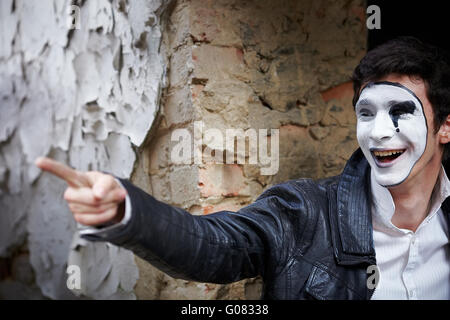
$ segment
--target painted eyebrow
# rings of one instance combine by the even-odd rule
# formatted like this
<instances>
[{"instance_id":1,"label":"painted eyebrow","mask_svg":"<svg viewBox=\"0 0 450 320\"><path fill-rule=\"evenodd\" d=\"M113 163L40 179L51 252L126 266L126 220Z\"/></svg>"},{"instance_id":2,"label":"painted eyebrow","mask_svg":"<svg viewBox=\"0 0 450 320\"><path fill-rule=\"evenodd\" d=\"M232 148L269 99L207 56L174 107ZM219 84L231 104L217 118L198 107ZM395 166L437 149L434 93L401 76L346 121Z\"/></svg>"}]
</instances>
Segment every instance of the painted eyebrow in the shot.
<instances>
[{"instance_id":1,"label":"painted eyebrow","mask_svg":"<svg viewBox=\"0 0 450 320\"><path fill-rule=\"evenodd\" d=\"M410 105L416 105L414 101L412 100L391 100L386 104L390 107L391 107L395 105L403 105L401 104Z\"/></svg>"},{"instance_id":2,"label":"painted eyebrow","mask_svg":"<svg viewBox=\"0 0 450 320\"><path fill-rule=\"evenodd\" d=\"M405 101L389 101L389 107L391 108L391 112L394 109L400 111L413 114L415 110L417 110L416 104L411 100L407 100Z\"/></svg>"},{"instance_id":3,"label":"painted eyebrow","mask_svg":"<svg viewBox=\"0 0 450 320\"><path fill-rule=\"evenodd\" d=\"M362 99L358 101L356 105L357 107L358 105L365 106L371 105L373 104L370 99Z\"/></svg>"}]
</instances>

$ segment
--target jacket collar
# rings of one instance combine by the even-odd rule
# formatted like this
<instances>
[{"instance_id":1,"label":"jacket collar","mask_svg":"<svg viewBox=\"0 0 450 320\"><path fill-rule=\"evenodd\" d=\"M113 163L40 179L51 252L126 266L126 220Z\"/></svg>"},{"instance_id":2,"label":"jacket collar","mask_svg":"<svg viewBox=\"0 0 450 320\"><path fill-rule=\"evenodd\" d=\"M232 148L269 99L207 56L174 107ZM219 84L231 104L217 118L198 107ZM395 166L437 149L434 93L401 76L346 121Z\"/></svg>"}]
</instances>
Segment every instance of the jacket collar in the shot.
<instances>
[{"instance_id":1,"label":"jacket collar","mask_svg":"<svg viewBox=\"0 0 450 320\"><path fill-rule=\"evenodd\" d=\"M446 218L448 226L448 230L450 230L450 197L447 197L445 201L443 203L441 207L443 212L444 212L444 217ZM447 177L450 177L450 157L448 160L444 161L443 162L443 166Z\"/></svg>"},{"instance_id":2,"label":"jacket collar","mask_svg":"<svg viewBox=\"0 0 450 320\"><path fill-rule=\"evenodd\" d=\"M373 244L370 190L370 166L359 148L353 154L347 163L338 181L335 208L336 217L335 221L339 235L340 241L335 252L337 260L341 264L357 264L366 262L375 264L375 252Z\"/></svg>"},{"instance_id":3,"label":"jacket collar","mask_svg":"<svg viewBox=\"0 0 450 320\"><path fill-rule=\"evenodd\" d=\"M370 166L360 148L358 148L353 154L347 163L339 179L337 187L337 192L334 212L336 213L335 224L337 224L337 228L340 240L335 252L336 257L339 263L348 265L361 263L365 262L375 264L375 251L373 241L373 233L371 209L370 174ZM441 207L450 229L450 196L443 203ZM447 176L450 176L450 159L443 163Z\"/></svg>"}]
</instances>

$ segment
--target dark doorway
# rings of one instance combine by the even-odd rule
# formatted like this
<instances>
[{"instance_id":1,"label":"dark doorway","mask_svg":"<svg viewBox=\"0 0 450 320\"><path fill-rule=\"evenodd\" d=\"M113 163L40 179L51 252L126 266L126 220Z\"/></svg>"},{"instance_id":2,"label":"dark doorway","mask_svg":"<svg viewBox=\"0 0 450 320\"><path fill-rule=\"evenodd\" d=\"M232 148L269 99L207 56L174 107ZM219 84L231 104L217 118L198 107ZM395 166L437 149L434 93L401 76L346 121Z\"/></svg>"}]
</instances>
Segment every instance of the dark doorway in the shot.
<instances>
[{"instance_id":1,"label":"dark doorway","mask_svg":"<svg viewBox=\"0 0 450 320\"><path fill-rule=\"evenodd\" d=\"M414 36L425 42L435 45L450 51L450 38L448 34L450 30L448 23L448 17L447 2L443 1L426 1L382 0L367 0L367 6L376 5L380 6L381 18L381 29L369 30L368 39L368 50L392 38L403 35Z\"/></svg>"}]
</instances>

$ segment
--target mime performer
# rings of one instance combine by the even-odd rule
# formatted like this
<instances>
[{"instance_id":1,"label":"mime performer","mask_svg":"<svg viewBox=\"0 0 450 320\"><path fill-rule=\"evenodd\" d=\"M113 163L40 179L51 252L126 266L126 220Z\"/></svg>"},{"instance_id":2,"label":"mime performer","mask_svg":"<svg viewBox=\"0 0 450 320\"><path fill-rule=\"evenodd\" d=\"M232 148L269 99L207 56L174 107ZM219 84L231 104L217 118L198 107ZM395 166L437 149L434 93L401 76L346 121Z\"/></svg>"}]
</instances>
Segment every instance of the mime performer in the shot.
<instances>
[{"instance_id":1,"label":"mime performer","mask_svg":"<svg viewBox=\"0 0 450 320\"><path fill-rule=\"evenodd\" d=\"M263 282L262 299L450 299L450 254L449 237L450 215L450 188L447 163L447 144L450 138L450 69L447 58L440 50L411 37L402 37L390 41L368 52L353 72L354 96L353 102L357 120L357 139L360 146L353 154L340 175L320 180L302 179L292 180L270 187L253 203L235 212L222 211L203 216L194 216L184 210L159 201L124 179L100 172L80 172L47 158L38 158L36 166L67 181L68 185L64 197L76 221L88 227L80 231L82 237L92 241L107 241L131 250L137 255L173 277L202 282L227 283L261 275ZM378 281L372 281L370 270L375 270Z\"/></svg>"}]
</instances>

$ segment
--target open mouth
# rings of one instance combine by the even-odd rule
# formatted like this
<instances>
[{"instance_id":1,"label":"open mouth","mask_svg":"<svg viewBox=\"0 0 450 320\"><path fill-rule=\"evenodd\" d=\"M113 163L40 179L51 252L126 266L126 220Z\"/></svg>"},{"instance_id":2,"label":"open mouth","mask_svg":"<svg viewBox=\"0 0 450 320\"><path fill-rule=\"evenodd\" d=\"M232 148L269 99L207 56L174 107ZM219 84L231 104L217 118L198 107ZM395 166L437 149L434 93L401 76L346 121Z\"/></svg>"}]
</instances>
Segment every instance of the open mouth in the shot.
<instances>
[{"instance_id":1,"label":"open mouth","mask_svg":"<svg viewBox=\"0 0 450 320\"><path fill-rule=\"evenodd\" d=\"M403 154L406 150L407 149L396 149L394 150L372 150L372 153L375 158L379 163L386 164L390 163L396 159Z\"/></svg>"}]
</instances>

